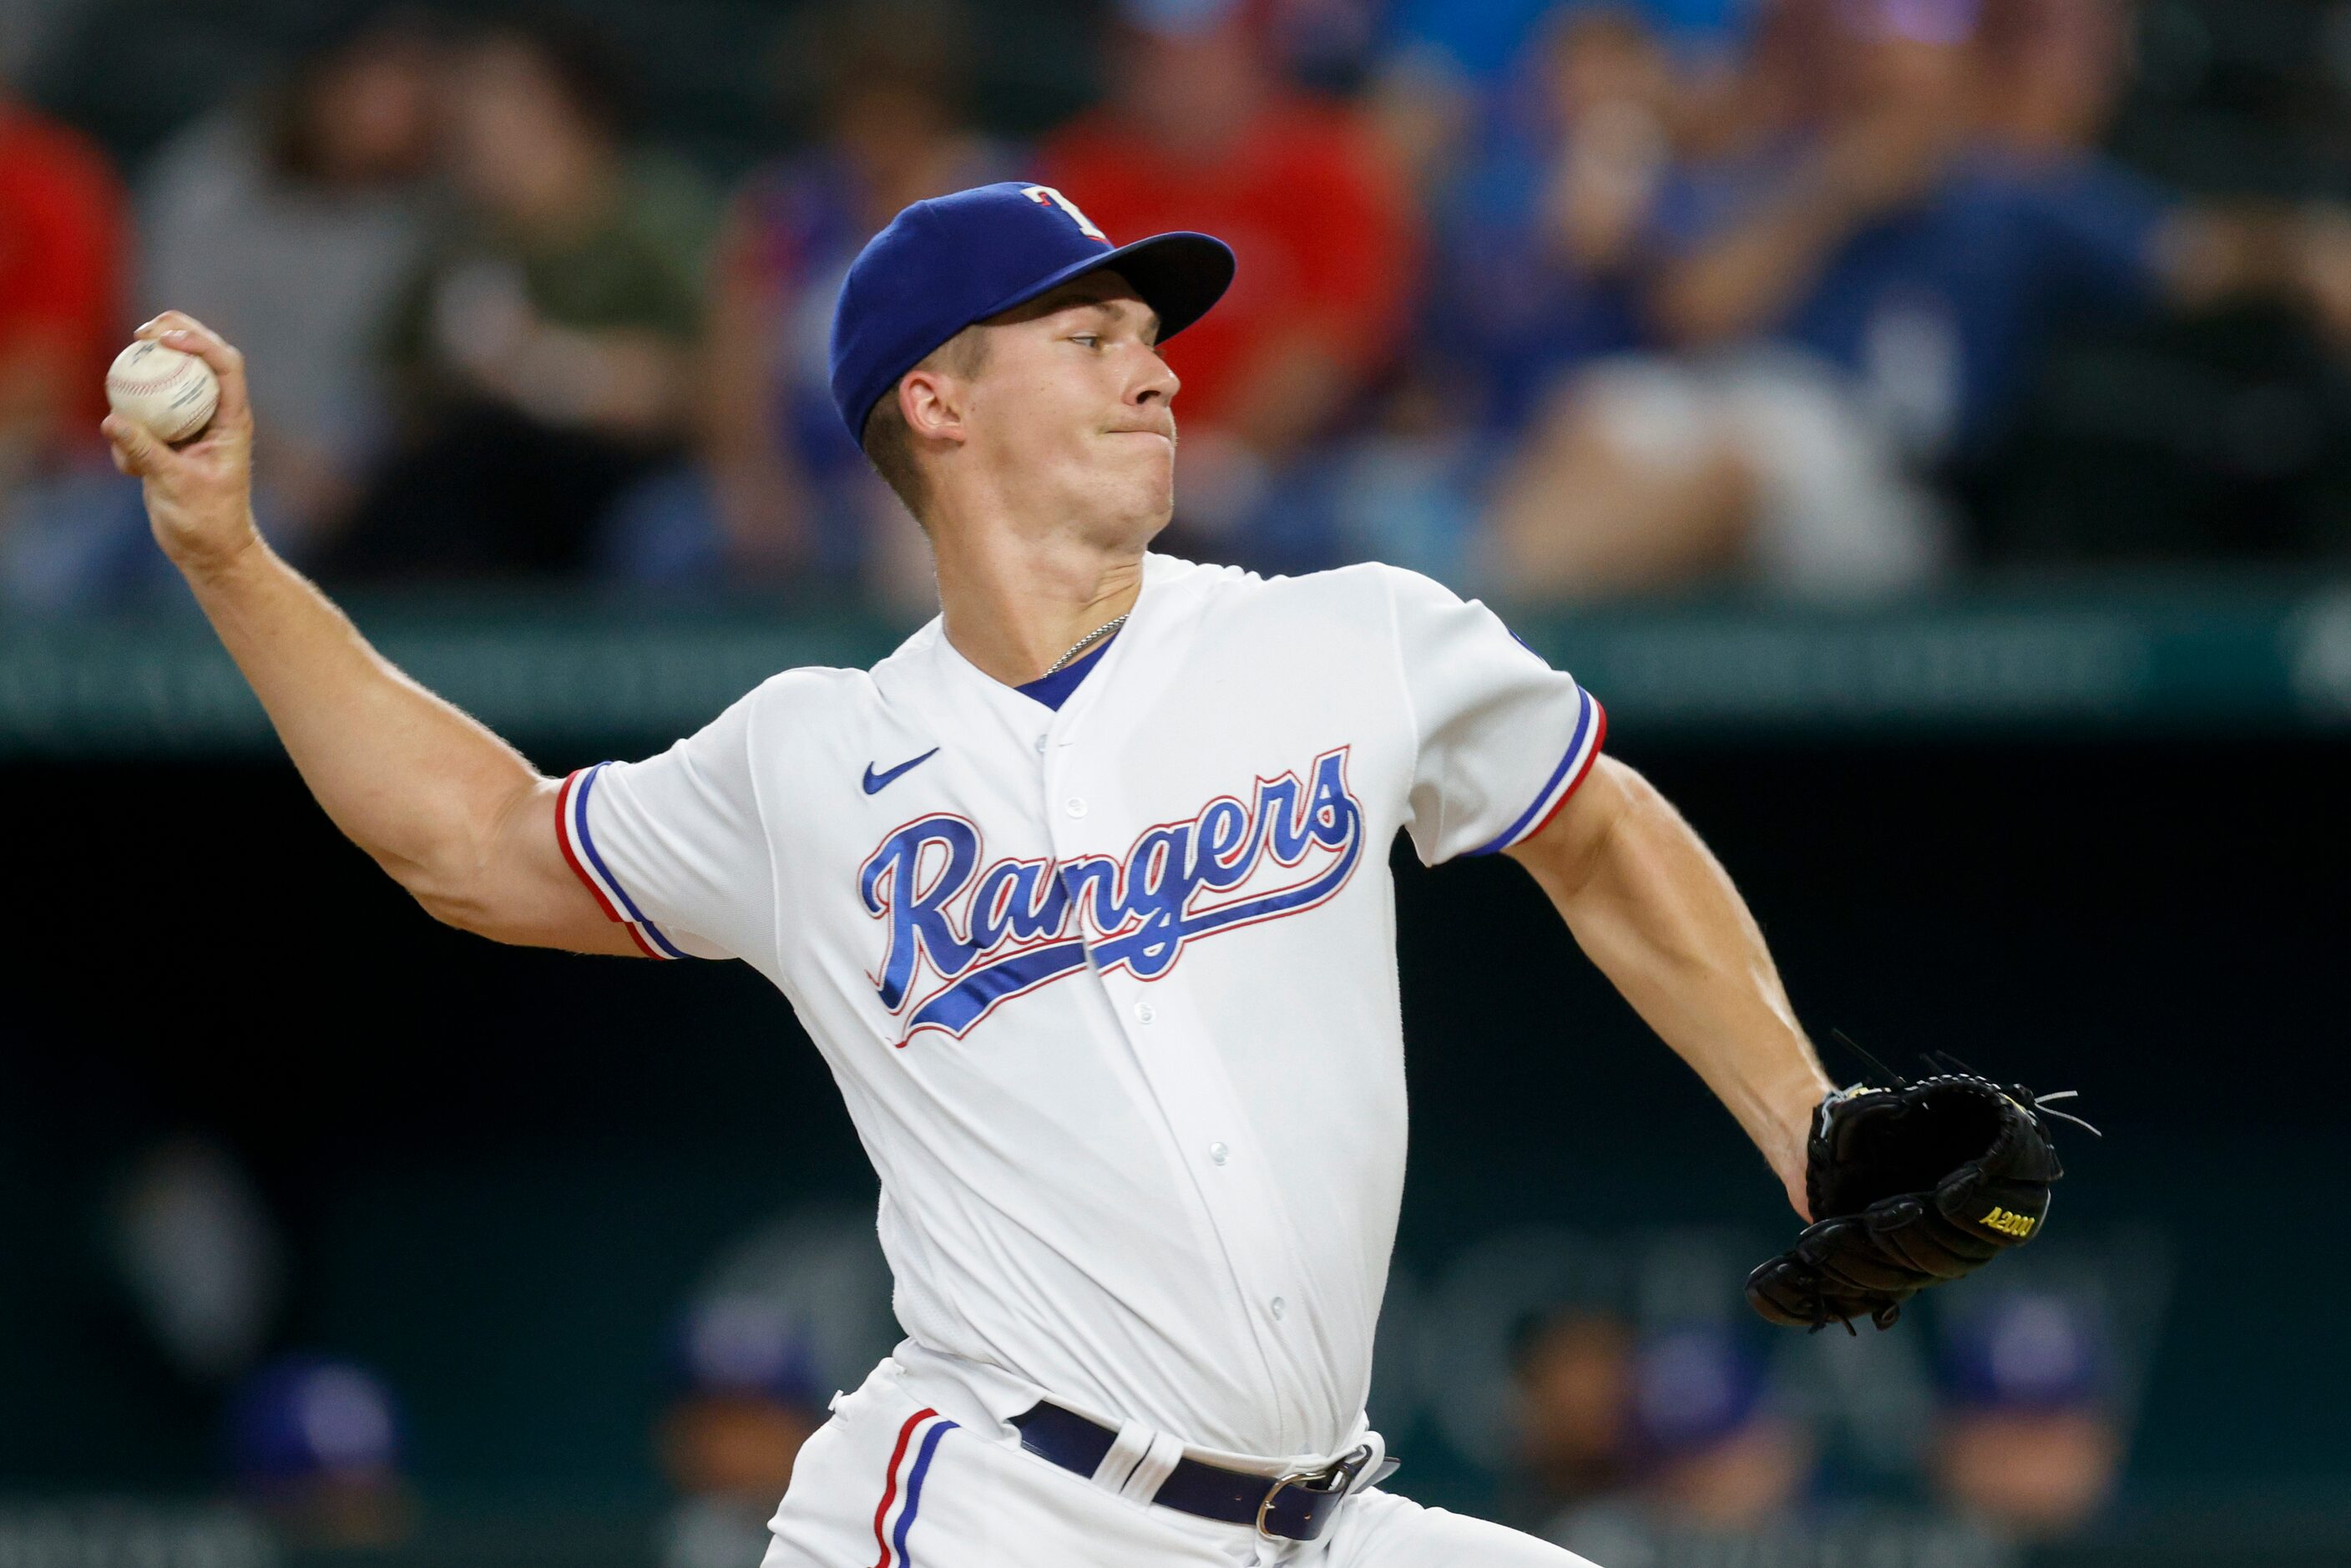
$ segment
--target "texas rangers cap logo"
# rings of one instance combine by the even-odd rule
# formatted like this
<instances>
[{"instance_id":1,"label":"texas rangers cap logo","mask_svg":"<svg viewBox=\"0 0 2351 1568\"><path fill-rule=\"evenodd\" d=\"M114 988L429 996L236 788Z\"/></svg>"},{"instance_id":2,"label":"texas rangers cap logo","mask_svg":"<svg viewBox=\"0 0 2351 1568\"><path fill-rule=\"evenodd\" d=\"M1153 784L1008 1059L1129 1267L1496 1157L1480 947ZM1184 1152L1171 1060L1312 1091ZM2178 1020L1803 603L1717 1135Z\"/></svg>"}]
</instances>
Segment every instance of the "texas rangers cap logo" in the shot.
<instances>
[{"instance_id":1,"label":"texas rangers cap logo","mask_svg":"<svg viewBox=\"0 0 2351 1568\"><path fill-rule=\"evenodd\" d=\"M1084 235L1105 245L1111 244L1105 234L1086 216L1078 206L1055 188L1040 183L1024 186L1021 193L1037 204L1057 206L1073 221Z\"/></svg>"}]
</instances>

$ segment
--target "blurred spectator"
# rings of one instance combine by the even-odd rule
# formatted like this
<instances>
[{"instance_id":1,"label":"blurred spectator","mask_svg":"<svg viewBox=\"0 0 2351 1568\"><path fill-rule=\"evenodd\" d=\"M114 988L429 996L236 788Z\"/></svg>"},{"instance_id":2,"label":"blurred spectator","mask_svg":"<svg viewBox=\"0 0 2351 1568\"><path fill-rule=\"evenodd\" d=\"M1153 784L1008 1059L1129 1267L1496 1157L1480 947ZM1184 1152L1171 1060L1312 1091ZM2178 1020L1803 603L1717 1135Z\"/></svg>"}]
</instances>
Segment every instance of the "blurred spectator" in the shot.
<instances>
[{"instance_id":1,"label":"blurred spectator","mask_svg":"<svg viewBox=\"0 0 2351 1568\"><path fill-rule=\"evenodd\" d=\"M256 447L259 509L280 546L299 554L308 538L340 520L380 441L384 413L375 343L397 287L415 266L424 233L423 186L434 150L433 94L439 60L435 43L411 14L381 12L316 44L259 99L225 106L189 127L161 152L145 180L141 310L177 308L195 316L238 345L250 368L256 413L267 436Z\"/></svg>"},{"instance_id":2,"label":"blurred spectator","mask_svg":"<svg viewBox=\"0 0 2351 1568\"><path fill-rule=\"evenodd\" d=\"M1877 0L1847 12L1835 47L1812 50L1811 123L1686 166L1661 204L1654 320L1686 357L1609 365L1553 405L1499 497L1497 570L1527 588L1583 593L1656 587L1731 570L1798 590L1858 592L1915 584L1942 569L1952 548L1923 476L1985 446L2032 374L2056 322L2086 311L2208 304L2247 293L2285 294L2326 312L2347 262L2332 224L2177 202L2079 146L2111 99L2117 34L2083 21L2053 59L1985 25L1970 0ZM1769 77L1803 56L1759 50L1753 70ZM1790 103L1785 90L1750 101Z\"/></svg>"},{"instance_id":3,"label":"blurred spectator","mask_svg":"<svg viewBox=\"0 0 2351 1568\"><path fill-rule=\"evenodd\" d=\"M1389 24L1390 47L1401 53L1435 52L1447 70L1470 86L1491 93L1540 46L1541 35L1588 9L1635 15L1645 28L1667 39L1684 58L1726 53L1742 35L1753 0L1492 0L1467 5L1453 0L1400 0Z\"/></svg>"},{"instance_id":4,"label":"blurred spectator","mask_svg":"<svg viewBox=\"0 0 2351 1568\"><path fill-rule=\"evenodd\" d=\"M772 1302L755 1296L718 1297L701 1304L683 1323L677 1346L675 1390L662 1418L659 1440L664 1472L682 1500L663 1528L662 1568L740 1568L758 1562L768 1543L767 1522L789 1486L798 1450L828 1417L828 1396L808 1337Z\"/></svg>"},{"instance_id":5,"label":"blurred spectator","mask_svg":"<svg viewBox=\"0 0 2351 1568\"><path fill-rule=\"evenodd\" d=\"M2112 168L2093 151L2114 116L2129 56L2131 8L2122 0L1983 0L1983 130L1991 142L2030 166ZM2204 201L2175 206L2151 262L2162 291L2172 305L2198 308L2237 296L2270 296L2304 309L2337 350L2351 349L2351 210L2325 202L2297 212L2267 201Z\"/></svg>"},{"instance_id":6,"label":"blurred spectator","mask_svg":"<svg viewBox=\"0 0 2351 1568\"><path fill-rule=\"evenodd\" d=\"M820 10L792 39L791 63L810 74L820 135L815 146L754 172L735 198L722 235L714 285L702 420L708 486L667 508L635 507L610 545L608 566L636 580L704 579L917 581L928 596L928 568L918 536L841 426L827 381L830 317L841 277L865 241L907 204L1014 175L1013 154L967 128L963 99L970 39L960 13L940 0L893 0L852 12Z\"/></svg>"},{"instance_id":7,"label":"blurred spectator","mask_svg":"<svg viewBox=\"0 0 2351 1568\"><path fill-rule=\"evenodd\" d=\"M1404 0L1389 20L1386 61L1370 86L1369 104L1416 189L1440 183L1452 172L1452 162L1490 116L1510 117L1531 74L1527 66L1552 52L1558 37L1596 17L1630 29L1672 54L1677 89L1693 100L1715 95L1737 82L1736 52L1747 26L1748 0L1505 0L1472 5L1444 0Z\"/></svg>"},{"instance_id":8,"label":"blurred spectator","mask_svg":"<svg viewBox=\"0 0 2351 1568\"><path fill-rule=\"evenodd\" d=\"M500 25L463 50L447 88L452 177L466 211L412 277L394 314L390 346L405 417L402 445L371 487L327 570L349 577L559 574L583 570L599 524L620 496L680 455L687 429L700 315L703 230L696 196L681 171L632 153L632 107L622 62L575 24Z\"/></svg>"},{"instance_id":9,"label":"blurred spectator","mask_svg":"<svg viewBox=\"0 0 2351 1568\"><path fill-rule=\"evenodd\" d=\"M1345 105L1311 99L1280 79L1260 7L1237 0L1126 0L1109 45L1110 101L1061 131L1047 145L1043 174L1117 241L1166 229L1203 229L1229 240L1243 260L1232 289L1217 310L1169 347L1168 359L1184 381L1176 408L1186 447L1176 509L1186 548L1215 549L1248 519L1258 520L1246 547L1259 555L1312 550L1312 541L1284 541L1263 531L1280 521L1280 508L1260 506L1288 463L1343 420L1401 344L1418 269L1416 228L1402 185L1368 120Z\"/></svg>"},{"instance_id":10,"label":"blurred spectator","mask_svg":"<svg viewBox=\"0 0 2351 1568\"><path fill-rule=\"evenodd\" d=\"M1475 133L1435 165L1422 160L1433 270L1406 371L1380 406L1378 423L1339 454L1327 502L1347 554L1406 565L1458 584L1474 577L1482 495L1551 392L1579 367L1638 348L1646 340L1640 286L1654 210L1674 149L1715 106L1699 97L1640 6L1593 2L1561 6L1532 34L1516 68L1501 78Z\"/></svg>"},{"instance_id":11,"label":"blurred spectator","mask_svg":"<svg viewBox=\"0 0 2351 1568\"><path fill-rule=\"evenodd\" d=\"M827 1417L831 1390L855 1386L902 1336L891 1311L892 1283L869 1204L862 1207L795 1206L726 1245L697 1288L673 1342L670 1383L658 1436L664 1469L680 1500L661 1528L664 1568L739 1568L758 1563L768 1542L766 1524L785 1490L799 1448Z\"/></svg>"},{"instance_id":12,"label":"blurred spectator","mask_svg":"<svg viewBox=\"0 0 2351 1568\"><path fill-rule=\"evenodd\" d=\"M1721 1327L1684 1328L1652 1336L1639 1348L1635 1366L1635 1435L1644 1477L1639 1490L1657 1511L1682 1523L1721 1532L1752 1528L1782 1514L1798 1500L1809 1477L1813 1457L1806 1435L1766 1404L1761 1364L1734 1333Z\"/></svg>"},{"instance_id":13,"label":"blurred spectator","mask_svg":"<svg viewBox=\"0 0 2351 1568\"><path fill-rule=\"evenodd\" d=\"M1987 84L1981 105L1985 129L1995 142L2026 157L2067 157L2095 147L2111 120L2123 86L2131 13L2125 0L1985 0L1983 32Z\"/></svg>"},{"instance_id":14,"label":"blurred spectator","mask_svg":"<svg viewBox=\"0 0 2351 1568\"><path fill-rule=\"evenodd\" d=\"M1938 1489L1948 1503L1991 1524L2029 1538L2062 1534L2095 1517L2112 1496L2122 1456L2122 1438L2111 1409L2102 1336L2090 1314L2059 1295L2012 1291L1957 1315L1947 1328L1941 1366L1946 1405L1935 1443L1933 1467Z\"/></svg>"},{"instance_id":15,"label":"blurred spectator","mask_svg":"<svg viewBox=\"0 0 2351 1568\"><path fill-rule=\"evenodd\" d=\"M1692 1325L1647 1336L1635 1353L1629 1443L1632 1485L1616 1498L1567 1509L1545 1531L1550 1538L1596 1562L1623 1563L1683 1559L1692 1555L1679 1544L1698 1541L1725 1542L1777 1524L1798 1504L1812 1473L1813 1457L1810 1436L1766 1402L1761 1366L1730 1330L1718 1325Z\"/></svg>"},{"instance_id":16,"label":"blurred spectator","mask_svg":"<svg viewBox=\"0 0 2351 1568\"><path fill-rule=\"evenodd\" d=\"M1483 150L1440 196L1433 224L1437 267L1426 335L1436 351L1459 361L1485 423L1507 433L1521 428L1541 393L1566 368L1636 347L1642 333L1635 277L1670 152L1676 81L1664 47L1633 10L1595 4L1570 10L1533 52L1526 83Z\"/></svg>"},{"instance_id":17,"label":"blurred spectator","mask_svg":"<svg viewBox=\"0 0 2351 1568\"><path fill-rule=\"evenodd\" d=\"M1359 94L1379 48L1387 6L1384 0L1256 0L1263 8L1268 37L1285 76L1317 91L1353 96Z\"/></svg>"},{"instance_id":18,"label":"blurred spectator","mask_svg":"<svg viewBox=\"0 0 2351 1568\"><path fill-rule=\"evenodd\" d=\"M1528 1497L1510 1512L1537 1523L1612 1491L1624 1480L1630 1448L1633 1398L1632 1333L1617 1317L1601 1312L1572 1311L1552 1315L1532 1326L1517 1354L1514 1370L1518 1386L1518 1459Z\"/></svg>"},{"instance_id":19,"label":"blurred spectator","mask_svg":"<svg viewBox=\"0 0 2351 1568\"><path fill-rule=\"evenodd\" d=\"M1506 0L1499 5L1454 5L1448 0L1405 0L1389 22L1389 50L1366 95L1373 117L1416 189L1445 184L1461 157L1473 152L1491 120L1524 120L1528 94L1543 99L1560 37L1598 21L1646 41L1672 63L1672 88L1685 131L1698 131L1728 110L1727 96L1743 80L1737 65L1750 26L1750 0Z\"/></svg>"},{"instance_id":20,"label":"blurred spectator","mask_svg":"<svg viewBox=\"0 0 2351 1568\"><path fill-rule=\"evenodd\" d=\"M42 570L26 562L46 542L32 537L47 510L69 500L94 467L108 478L96 425L106 414L103 375L127 331L121 314L128 233L123 190L102 152L82 136L16 100L0 82L0 552L14 580Z\"/></svg>"},{"instance_id":21,"label":"blurred spectator","mask_svg":"<svg viewBox=\"0 0 2351 1568\"><path fill-rule=\"evenodd\" d=\"M145 1153L117 1187L110 1208L110 1248L141 1322L175 1372L192 1381L215 1385L246 1372L256 1359L275 1325L284 1299L287 1267L285 1240L255 1184L226 1147L208 1138L188 1135L169 1139Z\"/></svg>"},{"instance_id":22,"label":"blurred spectator","mask_svg":"<svg viewBox=\"0 0 2351 1568\"><path fill-rule=\"evenodd\" d=\"M1761 307L1734 322L1724 296L1801 282L1801 246L1827 250L1917 199L1969 128L1961 41L1904 36L1881 41L1882 91L1861 93L1857 39L1825 40L1802 4L1782 6L1749 61L1745 136L1681 169L1665 197L1651 239L1682 254L1657 277L1649 305L1653 321L1697 356L1629 358L1604 364L1555 397L1497 498L1495 571L1537 592L1597 593L1659 587L1717 572L1747 570L1786 589L1871 590L1912 583L1935 571L1946 553L1930 499L1911 477L1872 411L1830 366L1788 346L1747 347L1777 324ZM1716 235L1711 214L1759 207L1755 193L1784 183L1825 211ZM1799 100L1782 84L1809 76L1809 97Z\"/></svg>"},{"instance_id":23,"label":"blurred spectator","mask_svg":"<svg viewBox=\"0 0 2351 1568\"><path fill-rule=\"evenodd\" d=\"M402 1473L402 1442L398 1412L389 1389L375 1374L350 1361L311 1355L287 1355L262 1366L236 1389L226 1411L230 1462L238 1493L266 1513L296 1547L379 1547L394 1544L409 1533L414 1505Z\"/></svg>"}]
</instances>

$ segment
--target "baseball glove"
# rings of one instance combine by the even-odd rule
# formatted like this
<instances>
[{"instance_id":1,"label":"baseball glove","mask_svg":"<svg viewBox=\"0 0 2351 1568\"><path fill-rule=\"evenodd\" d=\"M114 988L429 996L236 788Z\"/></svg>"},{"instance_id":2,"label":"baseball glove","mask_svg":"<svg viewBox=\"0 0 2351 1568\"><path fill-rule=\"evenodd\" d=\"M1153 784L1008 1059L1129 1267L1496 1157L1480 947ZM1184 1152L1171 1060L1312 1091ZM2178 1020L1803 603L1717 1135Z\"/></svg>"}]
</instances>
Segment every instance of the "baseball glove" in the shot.
<instances>
[{"instance_id":1,"label":"baseball glove","mask_svg":"<svg viewBox=\"0 0 2351 1568\"><path fill-rule=\"evenodd\" d=\"M1807 1197L1815 1222L1801 1233L1793 1248L1757 1268L1746 1282L1747 1300L1761 1315L1775 1323L1813 1329L1865 1316L1882 1330L1893 1325L1904 1302L1922 1288L1970 1273L1996 1255L2039 1234L2049 1208L2051 1185L2064 1174L2044 1118L2079 1119L2045 1110L2045 1102L2021 1086L2003 1087L1970 1073L1946 1073L1887 1089L1857 1086L1827 1095L1819 1108L1807 1151Z\"/></svg>"}]
</instances>

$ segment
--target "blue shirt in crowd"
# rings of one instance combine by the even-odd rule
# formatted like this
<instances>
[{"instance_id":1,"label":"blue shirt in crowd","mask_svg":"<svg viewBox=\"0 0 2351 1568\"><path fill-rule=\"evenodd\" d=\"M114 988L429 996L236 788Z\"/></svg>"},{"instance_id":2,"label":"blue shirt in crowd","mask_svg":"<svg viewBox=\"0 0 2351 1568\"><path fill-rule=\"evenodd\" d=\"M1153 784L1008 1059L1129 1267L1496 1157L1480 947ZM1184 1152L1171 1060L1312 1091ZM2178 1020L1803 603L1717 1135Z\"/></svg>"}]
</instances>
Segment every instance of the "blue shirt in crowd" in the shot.
<instances>
[{"instance_id":1,"label":"blue shirt in crowd","mask_svg":"<svg viewBox=\"0 0 2351 1568\"><path fill-rule=\"evenodd\" d=\"M1473 83L1492 87L1526 64L1527 46L1556 20L1597 0L1400 0L1387 25L1390 49L1434 49ZM1614 8L1632 10L1677 47L1706 50L1725 49L1747 29L1754 0L1635 0Z\"/></svg>"},{"instance_id":2,"label":"blue shirt in crowd","mask_svg":"<svg viewBox=\"0 0 2351 1568\"><path fill-rule=\"evenodd\" d=\"M1545 231L1541 201L1558 156L1538 139L1505 133L1461 172L1432 206L1437 244L1423 334L1437 359L1465 377L1479 397L1478 423L1506 434L1521 429L1550 390L1583 361L1639 347L1644 339L1638 290L1631 275L1594 275L1572 267Z\"/></svg>"},{"instance_id":3,"label":"blue shirt in crowd","mask_svg":"<svg viewBox=\"0 0 2351 1568\"><path fill-rule=\"evenodd\" d=\"M2158 186L2095 155L2036 162L1980 153L1959 165L1928 199L1850 235L1769 335L1801 347L1855 376L1903 425L1914 447L1930 453L1965 451L1989 438L2025 389L2061 320L2085 311L2126 311L2151 303L2158 287L2154 239L2172 204ZM1672 182L1656 215L1664 247L1685 252L1722 231L1783 189L1798 161L1784 157L1683 172Z\"/></svg>"}]
</instances>

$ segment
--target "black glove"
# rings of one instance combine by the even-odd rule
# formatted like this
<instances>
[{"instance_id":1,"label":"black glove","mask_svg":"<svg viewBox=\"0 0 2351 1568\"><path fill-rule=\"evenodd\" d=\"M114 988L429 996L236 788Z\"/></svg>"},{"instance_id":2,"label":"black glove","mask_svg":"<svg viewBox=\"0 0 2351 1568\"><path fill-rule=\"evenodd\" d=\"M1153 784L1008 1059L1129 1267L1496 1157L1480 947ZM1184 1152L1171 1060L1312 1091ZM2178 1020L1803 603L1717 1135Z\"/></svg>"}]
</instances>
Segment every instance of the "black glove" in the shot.
<instances>
[{"instance_id":1,"label":"black glove","mask_svg":"<svg viewBox=\"0 0 2351 1568\"><path fill-rule=\"evenodd\" d=\"M2002 1087L1970 1074L1953 1072L1885 1090L1860 1086L1830 1094L1821 1103L1808 1145L1807 1197L1814 1219L1792 1249L1755 1269L1745 1285L1749 1303L1772 1323L1813 1328L1866 1316L1882 1331L1897 1319L1902 1302L1926 1286L1969 1274L1999 1253L2037 1236L2048 1212L2051 1185L2064 1174L2043 1119L2050 1115L2024 1087Z\"/></svg>"}]
</instances>

